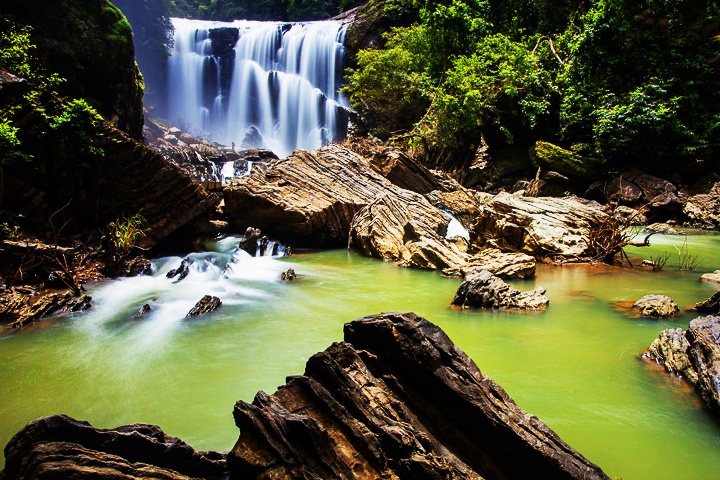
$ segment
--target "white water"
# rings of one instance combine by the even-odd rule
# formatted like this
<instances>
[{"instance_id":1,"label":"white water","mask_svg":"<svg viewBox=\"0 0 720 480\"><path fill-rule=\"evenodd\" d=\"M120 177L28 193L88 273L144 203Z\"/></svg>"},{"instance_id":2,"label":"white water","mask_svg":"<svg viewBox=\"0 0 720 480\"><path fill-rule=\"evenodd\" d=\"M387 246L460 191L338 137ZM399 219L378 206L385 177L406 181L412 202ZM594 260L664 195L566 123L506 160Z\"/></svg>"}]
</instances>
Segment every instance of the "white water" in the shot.
<instances>
[{"instance_id":1,"label":"white water","mask_svg":"<svg viewBox=\"0 0 720 480\"><path fill-rule=\"evenodd\" d=\"M214 22L173 18L175 37L174 49L169 60L168 111L170 119L185 129L228 145L262 147L272 149L279 157L285 157L297 148L313 149L340 139L345 134L347 101L338 91L341 77L345 28L341 22L312 22L297 24L246 21ZM239 31L239 38L234 48L234 57L213 55L211 29L234 28ZM259 139L260 144L243 144L248 135Z\"/></svg>"}]
</instances>

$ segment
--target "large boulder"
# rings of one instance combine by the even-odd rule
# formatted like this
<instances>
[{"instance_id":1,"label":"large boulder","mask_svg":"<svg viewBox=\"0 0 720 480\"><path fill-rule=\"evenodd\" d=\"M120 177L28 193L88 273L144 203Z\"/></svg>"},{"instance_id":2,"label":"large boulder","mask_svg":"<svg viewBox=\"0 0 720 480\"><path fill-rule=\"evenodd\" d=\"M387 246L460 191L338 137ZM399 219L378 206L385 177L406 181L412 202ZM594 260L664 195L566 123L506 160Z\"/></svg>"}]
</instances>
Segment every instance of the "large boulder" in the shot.
<instances>
[{"instance_id":1,"label":"large boulder","mask_svg":"<svg viewBox=\"0 0 720 480\"><path fill-rule=\"evenodd\" d=\"M143 81L135 61L132 31L129 23L117 7L107 0L21 0L0 2L0 13L9 16L16 24L32 26L32 42L38 47L32 52L47 73L57 73L68 81L56 87L61 96L86 99L106 119L135 139L141 139L143 122Z\"/></svg>"},{"instance_id":2,"label":"large boulder","mask_svg":"<svg viewBox=\"0 0 720 480\"><path fill-rule=\"evenodd\" d=\"M649 318L665 318L679 314L679 308L677 304L671 297L664 295L652 294L648 294L637 300L631 307L642 317Z\"/></svg>"},{"instance_id":3,"label":"large boulder","mask_svg":"<svg viewBox=\"0 0 720 480\"><path fill-rule=\"evenodd\" d=\"M643 357L651 359L664 366L668 371L685 377L696 389L707 406L714 415L720 416L720 316L706 316L694 319L690 322L688 330L684 332L680 329L673 329L663 330Z\"/></svg>"},{"instance_id":4,"label":"large boulder","mask_svg":"<svg viewBox=\"0 0 720 480\"><path fill-rule=\"evenodd\" d=\"M601 166L601 162L595 159L587 157L583 157L575 153L544 141L538 141L530 151L530 160L544 172L556 172L568 178L572 181L587 185L597 174ZM551 174L550 179L554 178Z\"/></svg>"},{"instance_id":5,"label":"large boulder","mask_svg":"<svg viewBox=\"0 0 720 480\"><path fill-rule=\"evenodd\" d=\"M550 301L545 295L545 289L539 286L529 291L521 292L486 270L476 268L468 272L453 299L451 304L465 308L511 309L526 310L544 310Z\"/></svg>"},{"instance_id":6,"label":"large boulder","mask_svg":"<svg viewBox=\"0 0 720 480\"><path fill-rule=\"evenodd\" d=\"M440 181L427 169L417 161L406 154L396 149L386 148L382 152L376 153L370 158L370 166L379 173L396 185L404 189L410 190L422 194L426 194L441 187Z\"/></svg>"},{"instance_id":7,"label":"large boulder","mask_svg":"<svg viewBox=\"0 0 720 480\"><path fill-rule=\"evenodd\" d=\"M96 429L87 422L79 421L65 415L36 418L14 436L5 448L5 468L0 476L7 480L80 479L133 479L188 480L192 478L222 478L226 473L226 465L223 453L197 451L180 439L167 435L158 426L142 424L127 425L111 429Z\"/></svg>"},{"instance_id":8,"label":"large boulder","mask_svg":"<svg viewBox=\"0 0 720 480\"><path fill-rule=\"evenodd\" d=\"M429 269L460 268L468 257L452 243L445 238L449 221L438 209L434 207L421 195L408 191L401 191L396 193L384 195L366 206L356 214L350 226L349 245L355 248L365 255L386 260L396 261L402 266Z\"/></svg>"},{"instance_id":9,"label":"large boulder","mask_svg":"<svg viewBox=\"0 0 720 480\"><path fill-rule=\"evenodd\" d=\"M608 216L596 209L572 198L534 197L523 197L501 192L483 206L471 231L471 243L498 248L503 251L522 252L537 258L550 258L567 260L597 256L597 252L593 250L589 234L592 229L601 225L608 220Z\"/></svg>"},{"instance_id":10,"label":"large boulder","mask_svg":"<svg viewBox=\"0 0 720 480\"><path fill-rule=\"evenodd\" d=\"M241 435L227 458L232 478L333 478L376 479L381 478L464 479L608 479L603 472L564 442L537 418L518 407L501 387L481 372L472 360L456 347L440 328L411 313L393 313L366 317L345 325L345 343L336 343L308 360L304 375L291 377L272 396L260 391L251 404L239 400L233 413Z\"/></svg>"},{"instance_id":11,"label":"large boulder","mask_svg":"<svg viewBox=\"0 0 720 480\"><path fill-rule=\"evenodd\" d=\"M234 180L224 191L226 216L242 229L251 224L274 237L309 246L337 247L346 245L352 217L362 208L375 199L387 193L393 193L401 190L368 166L366 160L350 151L336 146L329 146L313 151L297 151L285 159L276 160L254 168L250 175Z\"/></svg>"}]
</instances>

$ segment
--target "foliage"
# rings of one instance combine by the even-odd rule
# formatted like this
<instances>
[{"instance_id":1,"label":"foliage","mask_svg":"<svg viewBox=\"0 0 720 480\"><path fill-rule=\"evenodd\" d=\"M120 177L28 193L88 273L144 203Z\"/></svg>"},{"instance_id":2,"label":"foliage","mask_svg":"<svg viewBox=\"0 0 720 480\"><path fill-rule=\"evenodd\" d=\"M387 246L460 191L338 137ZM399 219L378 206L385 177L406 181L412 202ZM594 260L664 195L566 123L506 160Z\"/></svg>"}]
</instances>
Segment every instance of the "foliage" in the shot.
<instances>
[{"instance_id":1,"label":"foliage","mask_svg":"<svg viewBox=\"0 0 720 480\"><path fill-rule=\"evenodd\" d=\"M604 162L610 169L631 163L647 169L673 171L674 162L716 156L720 145L720 4L707 0L592 0L588 2L561 1L418 0L419 22L403 32L425 37L411 44L389 36L383 53L366 53L347 82L353 106L370 119L369 125L377 135L406 129L445 149L461 152L477 144L481 134L492 147L510 141L530 145L541 139ZM417 97L426 111L408 116L405 108L388 107L396 97L405 105L408 99L397 94L404 91ZM423 64L409 67L403 62L420 53L411 45L430 45L422 52ZM364 101L363 92L372 92L372 102ZM407 124L422 121L413 131Z\"/></svg>"},{"instance_id":2,"label":"foliage","mask_svg":"<svg viewBox=\"0 0 720 480\"><path fill-rule=\"evenodd\" d=\"M147 226L146 220L139 212L129 217L124 217L118 218L116 222L111 223L109 234L114 247L115 251L121 255L126 255L137 243L139 239L145 236L144 230Z\"/></svg>"},{"instance_id":3,"label":"foliage","mask_svg":"<svg viewBox=\"0 0 720 480\"><path fill-rule=\"evenodd\" d=\"M52 130L61 131L65 131L65 138L72 139L73 145L77 152L82 154L103 155L104 151L100 148L94 145L94 138L96 129L103 120L96 110L83 99L72 99L62 104L58 113L54 115L47 115L46 117Z\"/></svg>"},{"instance_id":4,"label":"foliage","mask_svg":"<svg viewBox=\"0 0 720 480\"><path fill-rule=\"evenodd\" d=\"M237 19L258 20L280 20L301 21L327 19L359 4L359 0L169 0L170 15L186 17L219 20L233 20Z\"/></svg>"}]
</instances>

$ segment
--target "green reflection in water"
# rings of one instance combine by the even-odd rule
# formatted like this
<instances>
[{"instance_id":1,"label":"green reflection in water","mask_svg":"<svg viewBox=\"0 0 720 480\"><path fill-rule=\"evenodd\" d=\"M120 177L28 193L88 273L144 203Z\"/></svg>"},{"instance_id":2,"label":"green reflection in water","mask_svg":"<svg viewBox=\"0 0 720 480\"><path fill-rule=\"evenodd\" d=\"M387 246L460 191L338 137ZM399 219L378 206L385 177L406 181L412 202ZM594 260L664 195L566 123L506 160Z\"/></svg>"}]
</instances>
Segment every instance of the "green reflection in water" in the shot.
<instances>
[{"instance_id":1,"label":"green reflection in water","mask_svg":"<svg viewBox=\"0 0 720 480\"><path fill-rule=\"evenodd\" d=\"M448 308L459 282L434 273L408 270L343 251L305 252L286 259L232 257L231 240L217 244L224 254L196 254L192 275L176 285L163 274L178 263L180 258L158 260L156 277L126 279L93 288L96 307L89 312L0 339L0 443L5 444L13 433L37 416L63 412L105 428L133 422L155 423L199 449L230 450L238 434L230 415L236 399L250 401L258 390L273 391L288 375L301 374L308 357L342 338L342 324L363 315L391 311L414 311L436 323L525 409L538 416L572 445L614 477L628 479L708 479L720 472L720 429L687 386L637 358L664 327L685 327L695 315L689 311L672 320L656 321L630 318L620 306L649 293L669 294L684 308L711 296L716 286L699 282L700 273L720 268L717 258L720 238L716 235L689 236L689 250L703 262L698 271L680 272L675 246L682 246L682 237L653 236L650 249L628 249L635 259L667 250L672 254L662 272L582 266L540 266L536 280L513 282L517 288L528 289L539 283L547 288L551 306L543 313L483 312ZM182 317L207 292L221 297L224 306L208 319L189 321ZM280 283L278 274L291 266L299 275L298 282ZM145 302L154 307L149 317L133 320L133 313Z\"/></svg>"}]
</instances>

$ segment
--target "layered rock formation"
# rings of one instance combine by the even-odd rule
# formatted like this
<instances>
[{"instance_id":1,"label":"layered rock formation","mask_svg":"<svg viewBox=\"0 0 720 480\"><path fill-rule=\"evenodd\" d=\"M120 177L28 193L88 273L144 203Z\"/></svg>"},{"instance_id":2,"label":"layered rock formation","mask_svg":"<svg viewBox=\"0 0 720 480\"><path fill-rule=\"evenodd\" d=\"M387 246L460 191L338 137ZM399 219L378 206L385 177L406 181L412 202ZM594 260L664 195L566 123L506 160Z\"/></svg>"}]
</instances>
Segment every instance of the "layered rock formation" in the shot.
<instances>
[{"instance_id":1,"label":"layered rock formation","mask_svg":"<svg viewBox=\"0 0 720 480\"><path fill-rule=\"evenodd\" d=\"M315 478L368 479L386 478L459 479L607 479L604 473L565 443L537 418L521 410L496 383L484 375L470 359L436 326L410 313L373 315L345 325L345 343L337 343L310 358L303 376L292 377L272 395L259 391L252 404L240 401L236 404L234 416L241 433L238 441L227 457L232 478Z\"/></svg>"},{"instance_id":2,"label":"layered rock formation","mask_svg":"<svg viewBox=\"0 0 720 480\"><path fill-rule=\"evenodd\" d=\"M12 438L5 448L5 469L0 474L5 480L78 479L115 479L188 480L192 478L222 478L226 471L225 457L222 453L197 451L179 439L167 435L158 426L142 424L127 425L111 429L96 429L88 423L63 415L54 415L32 421Z\"/></svg>"},{"instance_id":3,"label":"layered rock formation","mask_svg":"<svg viewBox=\"0 0 720 480\"><path fill-rule=\"evenodd\" d=\"M716 182L712 187L708 193L704 193L691 196L687 201L683 208L686 225L690 227L714 230L720 229L720 182Z\"/></svg>"},{"instance_id":4,"label":"layered rock formation","mask_svg":"<svg viewBox=\"0 0 720 480\"><path fill-rule=\"evenodd\" d=\"M522 252L537 258L549 258L570 259L593 257L596 253L591 250L588 235L590 229L606 220L607 215L572 198L543 198L521 197L501 192L484 205L471 231L471 241L479 244L499 248L500 250Z\"/></svg>"},{"instance_id":5,"label":"layered rock formation","mask_svg":"<svg viewBox=\"0 0 720 480\"><path fill-rule=\"evenodd\" d=\"M706 316L697 318L691 321L688 329L684 332L680 329L664 329L643 356L653 360L665 367L668 372L683 376L689 383L693 384L703 400L713 414L720 417L720 316Z\"/></svg>"}]
</instances>

